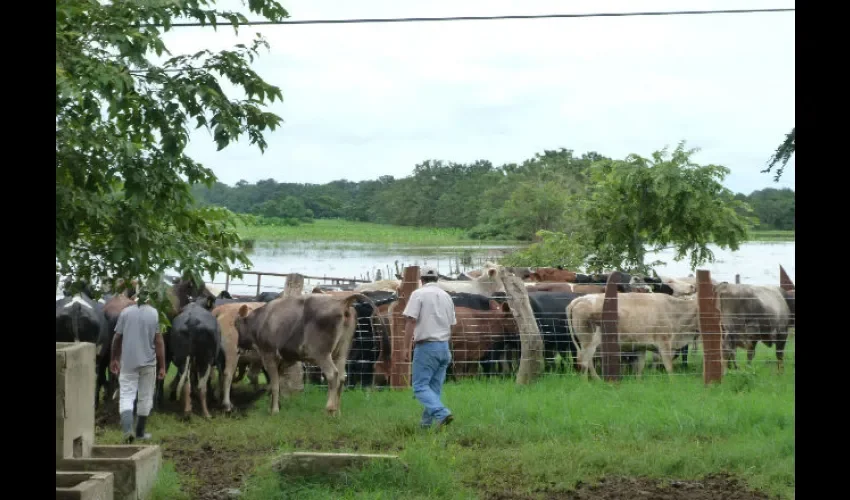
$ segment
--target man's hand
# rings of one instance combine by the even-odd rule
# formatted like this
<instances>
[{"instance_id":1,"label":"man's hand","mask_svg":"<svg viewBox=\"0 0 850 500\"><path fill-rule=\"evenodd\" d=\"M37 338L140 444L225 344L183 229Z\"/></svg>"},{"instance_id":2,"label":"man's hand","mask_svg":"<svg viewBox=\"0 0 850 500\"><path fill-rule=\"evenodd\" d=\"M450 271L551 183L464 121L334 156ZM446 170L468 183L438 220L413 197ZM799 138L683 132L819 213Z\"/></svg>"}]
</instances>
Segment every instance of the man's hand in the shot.
<instances>
[{"instance_id":1,"label":"man's hand","mask_svg":"<svg viewBox=\"0 0 850 500\"><path fill-rule=\"evenodd\" d=\"M110 371L114 374L118 374L120 369L120 364L118 360L117 359L113 359L110 364Z\"/></svg>"},{"instance_id":2,"label":"man's hand","mask_svg":"<svg viewBox=\"0 0 850 500\"><path fill-rule=\"evenodd\" d=\"M160 366L158 370L157 379L160 380L164 380L164 379L166 375L166 371L164 367L162 366Z\"/></svg>"}]
</instances>

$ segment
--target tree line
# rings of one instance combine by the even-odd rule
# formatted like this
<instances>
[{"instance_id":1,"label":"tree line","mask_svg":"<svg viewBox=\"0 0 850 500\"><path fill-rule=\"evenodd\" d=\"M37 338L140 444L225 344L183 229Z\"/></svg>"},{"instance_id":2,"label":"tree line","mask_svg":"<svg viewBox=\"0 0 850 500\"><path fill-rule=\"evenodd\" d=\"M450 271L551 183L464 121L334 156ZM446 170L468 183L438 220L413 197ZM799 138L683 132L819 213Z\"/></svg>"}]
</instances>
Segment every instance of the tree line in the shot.
<instances>
[{"instance_id":1,"label":"tree line","mask_svg":"<svg viewBox=\"0 0 850 500\"><path fill-rule=\"evenodd\" d=\"M254 184L241 180L232 187L217 181L211 188L201 185L193 186L193 195L200 204L224 207L238 213L255 215L254 223L294 225L314 219L340 219L419 227L448 227L465 229L472 238L489 239L532 240L539 231L564 231L570 228L576 205L590 193L591 165L612 160L593 151L579 155L568 149L544 151L521 163L496 166L484 159L468 164L428 160L415 166L413 174L407 177L382 176L377 179L358 182L339 180L323 184L278 183L273 179L260 180ZM747 194L739 193L734 197L751 207L756 229L791 230L795 229L795 195L792 189L767 188ZM740 216L748 212L744 209L739 209Z\"/></svg>"}]
</instances>

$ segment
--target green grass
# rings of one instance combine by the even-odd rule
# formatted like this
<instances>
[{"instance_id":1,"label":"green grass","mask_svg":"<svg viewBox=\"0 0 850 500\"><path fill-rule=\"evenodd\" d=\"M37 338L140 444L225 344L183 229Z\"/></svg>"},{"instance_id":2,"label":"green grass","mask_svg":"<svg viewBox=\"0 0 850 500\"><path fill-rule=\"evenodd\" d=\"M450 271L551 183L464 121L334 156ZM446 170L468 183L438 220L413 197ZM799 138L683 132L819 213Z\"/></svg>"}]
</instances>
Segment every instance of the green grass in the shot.
<instances>
[{"instance_id":1,"label":"green grass","mask_svg":"<svg viewBox=\"0 0 850 500\"><path fill-rule=\"evenodd\" d=\"M282 404L280 415L269 415L265 395L238 418L216 415L209 422L197 417L187 423L168 413L154 414L148 427L165 449L193 442L200 460L216 450L213 460L251 460L251 473L241 488L245 500L296 498L445 499L481 498L485 492L563 492L574 488L577 481L590 482L606 475L637 476L677 479L697 479L709 473L728 472L741 478L751 487L782 498L793 498L795 489L794 341L787 346L785 374L776 373L773 350L760 344L752 373L746 369L744 350L739 351L740 372L727 374L720 386L704 387L701 376L701 353L692 353L689 371L671 377L647 369L642 380L627 377L618 385L584 380L574 375L547 376L531 386L520 387L509 381L465 381L444 386L444 401L455 413L456 421L442 433L417 429L421 408L408 391L346 391L343 395L341 416L336 420L324 416L325 390L314 386ZM398 453L404 464L380 464L335 476L281 480L268 464L277 453L296 450ZM178 476L167 460L156 485L154 498L180 498L179 489L203 480L190 475ZM118 442L120 431L110 427L98 442ZM247 391L250 387L241 382L233 391Z\"/></svg>"},{"instance_id":2,"label":"green grass","mask_svg":"<svg viewBox=\"0 0 850 500\"><path fill-rule=\"evenodd\" d=\"M783 230L752 230L750 240L753 241L795 241L795 231Z\"/></svg>"},{"instance_id":3,"label":"green grass","mask_svg":"<svg viewBox=\"0 0 850 500\"><path fill-rule=\"evenodd\" d=\"M338 241L408 245L439 246L473 244L478 242L467 237L464 230L449 228L424 228L397 226L341 220L318 219L312 223L295 226L238 226L238 232L241 238L268 241Z\"/></svg>"}]
</instances>

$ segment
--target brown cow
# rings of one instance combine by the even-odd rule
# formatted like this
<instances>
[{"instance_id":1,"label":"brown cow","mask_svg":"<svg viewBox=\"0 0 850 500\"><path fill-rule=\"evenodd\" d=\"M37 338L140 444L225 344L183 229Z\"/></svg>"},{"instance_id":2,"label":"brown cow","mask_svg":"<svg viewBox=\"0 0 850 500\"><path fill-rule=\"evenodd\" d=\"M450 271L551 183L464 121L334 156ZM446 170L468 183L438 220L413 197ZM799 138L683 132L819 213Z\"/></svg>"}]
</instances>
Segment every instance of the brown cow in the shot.
<instances>
[{"instance_id":1,"label":"brown cow","mask_svg":"<svg viewBox=\"0 0 850 500\"><path fill-rule=\"evenodd\" d=\"M528 292L561 292L582 293L586 294L591 293L605 293L605 285L578 284L563 282L539 282L541 283L526 284L526 288Z\"/></svg>"},{"instance_id":2,"label":"brown cow","mask_svg":"<svg viewBox=\"0 0 850 500\"><path fill-rule=\"evenodd\" d=\"M266 302L248 302L246 303L229 303L220 305L212 310L212 314L218 321L221 331L221 346L225 359L224 370L219 379L219 386L222 404L226 412L230 412L232 408L230 395L234 374L238 365L239 356L238 347L239 336L235 326L235 321L243 304L250 310L265 306Z\"/></svg>"},{"instance_id":3,"label":"brown cow","mask_svg":"<svg viewBox=\"0 0 850 500\"><path fill-rule=\"evenodd\" d=\"M299 361L313 363L321 369L328 384L328 398L325 410L331 415L338 415L347 357L356 326L356 312L352 305L358 298L369 301L365 295L352 293L346 299L324 294L312 294L295 297L285 297L273 300L264 307L251 311L248 306L241 304L235 324L239 337L239 346L245 348L256 344L270 379L271 401L271 413L279 413L280 378L291 364Z\"/></svg>"},{"instance_id":4,"label":"brown cow","mask_svg":"<svg viewBox=\"0 0 850 500\"><path fill-rule=\"evenodd\" d=\"M452 373L454 377L477 373L479 364L494 355L493 349L511 340L517 340L519 336L519 328L507 302L500 303L494 300L488 300L489 308L485 310L477 307L465 307L460 304L458 298L454 297L457 324L452 326L450 344L452 355Z\"/></svg>"},{"instance_id":5,"label":"brown cow","mask_svg":"<svg viewBox=\"0 0 850 500\"><path fill-rule=\"evenodd\" d=\"M530 280L537 282L575 282L576 278L576 273L568 270L548 267L542 267L536 269L530 276Z\"/></svg>"}]
</instances>

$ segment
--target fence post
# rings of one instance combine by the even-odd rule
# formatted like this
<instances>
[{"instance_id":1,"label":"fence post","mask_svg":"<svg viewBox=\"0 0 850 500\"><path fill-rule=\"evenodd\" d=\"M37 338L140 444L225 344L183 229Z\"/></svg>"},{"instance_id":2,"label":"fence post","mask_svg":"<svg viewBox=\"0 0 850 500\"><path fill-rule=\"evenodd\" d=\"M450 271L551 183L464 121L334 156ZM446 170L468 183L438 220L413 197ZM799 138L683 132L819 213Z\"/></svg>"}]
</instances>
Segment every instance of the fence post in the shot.
<instances>
[{"instance_id":1,"label":"fence post","mask_svg":"<svg viewBox=\"0 0 850 500\"><path fill-rule=\"evenodd\" d=\"M294 363L284 372L282 380L282 387L286 394L294 392L300 392L304 390L304 372L303 365L300 361ZM295 273L287 275L284 290L281 292L280 297L297 297L302 295L304 284L304 278L301 274Z\"/></svg>"},{"instance_id":2,"label":"fence post","mask_svg":"<svg viewBox=\"0 0 850 500\"><path fill-rule=\"evenodd\" d=\"M510 274L502 266L498 272L507 296L507 301L519 330L521 346L521 353L520 362L516 377L516 383L524 385L533 381L543 373L544 366L543 349L543 342L530 302L525 284L519 277Z\"/></svg>"},{"instance_id":3,"label":"fence post","mask_svg":"<svg viewBox=\"0 0 850 500\"><path fill-rule=\"evenodd\" d=\"M698 323L702 342L704 359L703 366L704 383L721 382L723 373L724 360L722 350L721 316L715 296L709 270L697 270L697 285L699 317Z\"/></svg>"},{"instance_id":4,"label":"fence post","mask_svg":"<svg viewBox=\"0 0 850 500\"><path fill-rule=\"evenodd\" d=\"M735 284L740 284L740 274L736 274L735 277Z\"/></svg>"},{"instance_id":5,"label":"fence post","mask_svg":"<svg viewBox=\"0 0 850 500\"><path fill-rule=\"evenodd\" d=\"M256 295L257 296L259 296L260 295L261 283L262 274L258 272L257 276Z\"/></svg>"},{"instance_id":6,"label":"fence post","mask_svg":"<svg viewBox=\"0 0 850 500\"><path fill-rule=\"evenodd\" d=\"M600 344L603 378L607 381L620 381L620 348L618 330L618 285L623 278L619 272L614 271L609 276L606 286L602 317L602 323L603 329L601 346Z\"/></svg>"},{"instance_id":7,"label":"fence post","mask_svg":"<svg viewBox=\"0 0 850 500\"><path fill-rule=\"evenodd\" d=\"M230 278L230 272L226 273L225 290L229 292Z\"/></svg>"},{"instance_id":8,"label":"fence post","mask_svg":"<svg viewBox=\"0 0 850 500\"><path fill-rule=\"evenodd\" d=\"M408 338L405 330L405 320L403 314L404 309L410 296L416 289L420 279L420 266L409 266L404 269L403 278L398 294L398 299L393 305L391 336L392 352L391 350L390 386L397 389L410 387L410 381L412 338Z\"/></svg>"}]
</instances>

